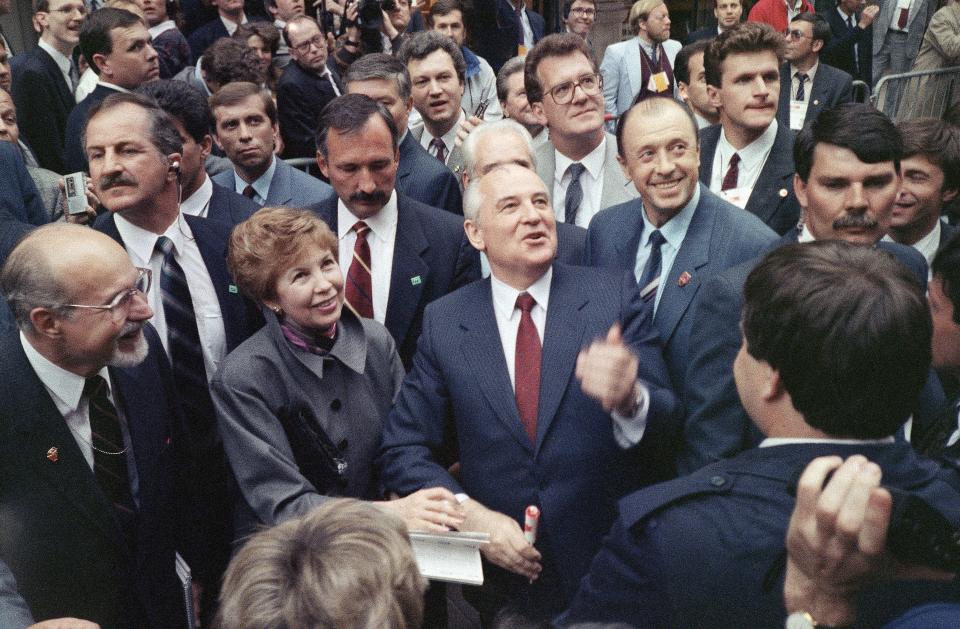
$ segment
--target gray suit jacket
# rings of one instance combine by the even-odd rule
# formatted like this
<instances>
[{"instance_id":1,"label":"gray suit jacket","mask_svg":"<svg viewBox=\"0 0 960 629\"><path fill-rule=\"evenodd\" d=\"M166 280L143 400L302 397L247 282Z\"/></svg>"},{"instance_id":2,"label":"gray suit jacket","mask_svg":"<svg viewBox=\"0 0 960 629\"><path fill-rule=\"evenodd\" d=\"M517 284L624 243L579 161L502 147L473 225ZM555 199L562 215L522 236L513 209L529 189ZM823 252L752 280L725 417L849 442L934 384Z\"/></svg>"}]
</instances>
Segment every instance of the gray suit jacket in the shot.
<instances>
[{"instance_id":1,"label":"gray suit jacket","mask_svg":"<svg viewBox=\"0 0 960 629\"><path fill-rule=\"evenodd\" d=\"M615 136L606 132L606 149L603 184L599 209L601 211L614 205L633 200L639 196L634 186L624 175L617 161L617 145ZM548 141L537 148L535 152L537 167L537 172L546 185L548 191L552 198L556 164L555 148L552 143ZM555 209L559 200L553 200Z\"/></svg>"},{"instance_id":2,"label":"gray suit jacket","mask_svg":"<svg viewBox=\"0 0 960 629\"><path fill-rule=\"evenodd\" d=\"M911 60L915 59L931 18L938 8L939 4L936 0L916 0L910 7L909 20L907 24L908 33L906 45L906 56ZM897 4L896 0L880 0L881 9L874 22L873 37L873 52L875 56L879 53L887 34L889 26L894 18Z\"/></svg>"},{"instance_id":3,"label":"gray suit jacket","mask_svg":"<svg viewBox=\"0 0 960 629\"><path fill-rule=\"evenodd\" d=\"M451 152L446 162L446 166L459 178L464 169L464 157L460 147L456 145ZM424 126L422 120L409 127L410 134L415 138L418 143L421 141L424 131Z\"/></svg>"},{"instance_id":4,"label":"gray suit jacket","mask_svg":"<svg viewBox=\"0 0 960 629\"><path fill-rule=\"evenodd\" d=\"M9 629L24 629L33 624L34 620L26 603L18 593L15 578L9 568L4 562L0 561L0 626Z\"/></svg>"},{"instance_id":5,"label":"gray suit jacket","mask_svg":"<svg viewBox=\"0 0 960 629\"><path fill-rule=\"evenodd\" d=\"M289 165L280 158L276 158L276 168L264 206L277 206L306 207L321 202L334 195L334 191L330 185ZM212 177L213 182L225 187L230 190L235 190L233 171L226 171Z\"/></svg>"}]
</instances>

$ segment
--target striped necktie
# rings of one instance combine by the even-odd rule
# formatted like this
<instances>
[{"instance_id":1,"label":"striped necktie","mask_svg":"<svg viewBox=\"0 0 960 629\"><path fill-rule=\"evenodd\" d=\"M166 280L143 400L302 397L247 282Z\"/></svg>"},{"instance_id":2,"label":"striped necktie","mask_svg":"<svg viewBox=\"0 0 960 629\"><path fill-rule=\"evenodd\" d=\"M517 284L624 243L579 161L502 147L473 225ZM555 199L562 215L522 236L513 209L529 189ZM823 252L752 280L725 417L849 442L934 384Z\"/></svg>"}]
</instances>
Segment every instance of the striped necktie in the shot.
<instances>
[{"instance_id":1,"label":"striped necktie","mask_svg":"<svg viewBox=\"0 0 960 629\"><path fill-rule=\"evenodd\" d=\"M346 304L358 317L373 318L371 260L371 254L367 238L370 228L364 221L358 221L352 228L356 233L356 241L354 247L352 260L348 270L345 297Z\"/></svg>"}]
</instances>

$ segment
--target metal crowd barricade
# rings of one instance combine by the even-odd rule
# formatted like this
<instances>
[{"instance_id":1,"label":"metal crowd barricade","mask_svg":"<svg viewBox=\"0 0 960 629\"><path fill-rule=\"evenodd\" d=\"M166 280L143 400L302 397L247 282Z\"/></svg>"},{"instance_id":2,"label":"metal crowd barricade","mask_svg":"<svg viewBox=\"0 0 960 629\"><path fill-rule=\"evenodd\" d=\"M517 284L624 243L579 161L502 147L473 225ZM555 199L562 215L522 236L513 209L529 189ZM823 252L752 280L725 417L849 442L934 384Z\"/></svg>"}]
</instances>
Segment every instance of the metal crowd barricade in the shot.
<instances>
[{"instance_id":1,"label":"metal crowd barricade","mask_svg":"<svg viewBox=\"0 0 960 629\"><path fill-rule=\"evenodd\" d=\"M853 102L858 103L869 103L871 91L869 84L860 80L854 80L852 84Z\"/></svg>"},{"instance_id":2,"label":"metal crowd barricade","mask_svg":"<svg viewBox=\"0 0 960 629\"><path fill-rule=\"evenodd\" d=\"M882 77L873 91L870 102L894 121L923 117L931 117L940 118L947 109L955 102L960 101L960 66L890 75Z\"/></svg>"}]
</instances>

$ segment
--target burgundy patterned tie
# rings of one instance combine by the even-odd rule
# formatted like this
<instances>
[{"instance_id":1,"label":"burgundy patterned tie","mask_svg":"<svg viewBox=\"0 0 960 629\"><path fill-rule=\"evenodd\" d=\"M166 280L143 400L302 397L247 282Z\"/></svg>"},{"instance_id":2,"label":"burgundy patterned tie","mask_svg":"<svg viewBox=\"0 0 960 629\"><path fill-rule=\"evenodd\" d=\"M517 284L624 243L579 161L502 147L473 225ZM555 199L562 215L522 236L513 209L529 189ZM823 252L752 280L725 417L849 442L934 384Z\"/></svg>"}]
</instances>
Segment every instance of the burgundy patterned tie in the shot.
<instances>
[{"instance_id":1,"label":"burgundy patterned tie","mask_svg":"<svg viewBox=\"0 0 960 629\"><path fill-rule=\"evenodd\" d=\"M728 169L722 181L721 187L721 191L725 191L730 189L734 189L738 187L738 183L739 169L738 165L741 159L739 154L735 153L730 159Z\"/></svg>"},{"instance_id":2,"label":"burgundy patterned tie","mask_svg":"<svg viewBox=\"0 0 960 629\"><path fill-rule=\"evenodd\" d=\"M255 190L252 185L247 185L242 192L242 195L247 198L252 200L256 194Z\"/></svg>"},{"instance_id":3,"label":"burgundy patterned tie","mask_svg":"<svg viewBox=\"0 0 960 629\"><path fill-rule=\"evenodd\" d=\"M434 154L437 159L441 162L445 164L446 160L447 153L446 146L441 138L434 138L430 143L430 147L434 150Z\"/></svg>"},{"instance_id":4,"label":"burgundy patterned tie","mask_svg":"<svg viewBox=\"0 0 960 629\"><path fill-rule=\"evenodd\" d=\"M356 233L356 239L351 263L349 267L345 292L346 305L359 317L373 318L371 266L371 255L367 237L370 227L363 221L358 221L352 228Z\"/></svg>"},{"instance_id":5,"label":"burgundy patterned tie","mask_svg":"<svg viewBox=\"0 0 960 629\"><path fill-rule=\"evenodd\" d=\"M538 332L531 316L531 311L536 303L533 297L527 293L522 293L517 297L516 308L521 309L521 317L518 328L515 355L515 395L520 418L531 443L536 444L538 404L541 367L541 343Z\"/></svg>"}]
</instances>

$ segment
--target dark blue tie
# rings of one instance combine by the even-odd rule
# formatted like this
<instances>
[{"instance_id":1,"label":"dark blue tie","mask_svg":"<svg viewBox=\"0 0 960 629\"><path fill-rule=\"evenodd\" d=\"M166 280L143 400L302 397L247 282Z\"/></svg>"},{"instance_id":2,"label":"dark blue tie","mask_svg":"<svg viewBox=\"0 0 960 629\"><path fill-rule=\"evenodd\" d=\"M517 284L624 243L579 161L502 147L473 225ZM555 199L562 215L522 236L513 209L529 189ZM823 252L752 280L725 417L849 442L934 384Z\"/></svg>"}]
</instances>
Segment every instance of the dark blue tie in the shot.
<instances>
[{"instance_id":1,"label":"dark blue tie","mask_svg":"<svg viewBox=\"0 0 960 629\"><path fill-rule=\"evenodd\" d=\"M574 163L569 166L568 171L571 175L571 179L567 188L564 205L564 222L575 226L578 211L583 199L583 191L580 178L585 170L585 166L580 163Z\"/></svg>"},{"instance_id":2,"label":"dark blue tie","mask_svg":"<svg viewBox=\"0 0 960 629\"><path fill-rule=\"evenodd\" d=\"M644 290L654 281L659 279L661 272L661 266L662 262L661 249L662 244L666 241L662 234L659 230L654 230L650 235L648 241L651 246L651 251L638 284L645 302L648 301L656 295L657 291L655 286L649 291Z\"/></svg>"}]
</instances>

